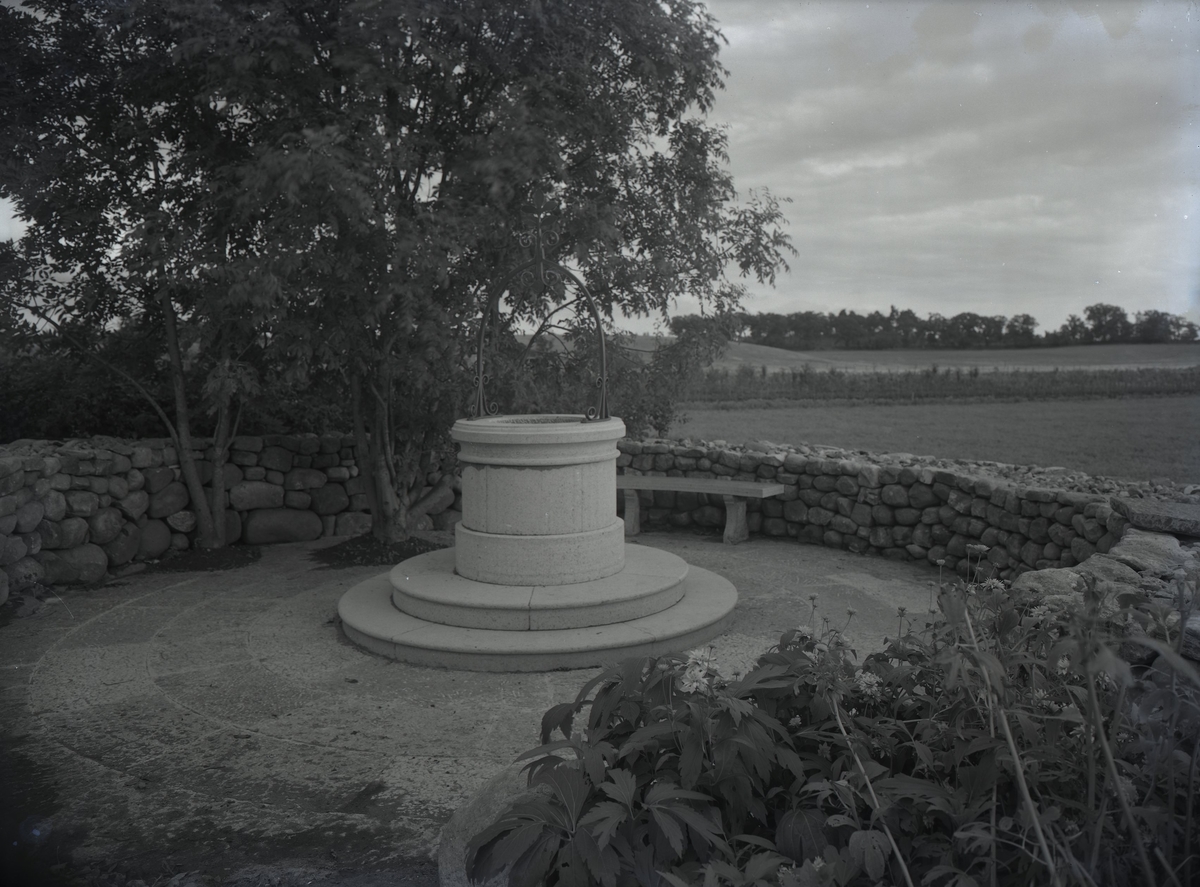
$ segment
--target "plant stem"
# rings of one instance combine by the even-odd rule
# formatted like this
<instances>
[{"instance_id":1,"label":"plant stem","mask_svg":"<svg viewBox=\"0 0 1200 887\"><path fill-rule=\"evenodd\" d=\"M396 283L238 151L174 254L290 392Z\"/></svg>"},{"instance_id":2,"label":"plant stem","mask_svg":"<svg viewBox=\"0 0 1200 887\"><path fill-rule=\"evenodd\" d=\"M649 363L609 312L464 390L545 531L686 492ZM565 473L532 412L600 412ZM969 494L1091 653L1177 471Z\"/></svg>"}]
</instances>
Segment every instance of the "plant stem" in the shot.
<instances>
[{"instance_id":1,"label":"plant stem","mask_svg":"<svg viewBox=\"0 0 1200 887\"><path fill-rule=\"evenodd\" d=\"M1024 774L1024 765L1009 726L1006 711L996 691L992 686L987 669L981 669L989 696L998 710L1000 723L1014 764L1014 772L1023 801L1030 811L1030 817L1049 872L1056 887L1062 887L1038 814L1038 809L1031 796ZM968 607L964 605L964 613L974 649L978 654L980 650Z\"/></svg>"},{"instance_id":2,"label":"plant stem","mask_svg":"<svg viewBox=\"0 0 1200 887\"><path fill-rule=\"evenodd\" d=\"M896 859L900 866L906 882L910 887L914 886L910 873L892 833L882 814L882 806L875 792L870 779L845 728L840 715L840 706L837 698L831 698L834 713L839 729L846 741L852 756L859 771L863 777L875 809L880 815L880 822L891 846Z\"/></svg>"},{"instance_id":3,"label":"plant stem","mask_svg":"<svg viewBox=\"0 0 1200 887\"><path fill-rule=\"evenodd\" d=\"M1096 734L1102 750L1118 801L1139 856L1148 887L1156 887L1153 871L1137 825L1119 780L1119 775L1099 714L1099 703L1096 695L1094 676L1089 669L1088 676L1088 691L1091 713L1096 720Z\"/></svg>"}]
</instances>

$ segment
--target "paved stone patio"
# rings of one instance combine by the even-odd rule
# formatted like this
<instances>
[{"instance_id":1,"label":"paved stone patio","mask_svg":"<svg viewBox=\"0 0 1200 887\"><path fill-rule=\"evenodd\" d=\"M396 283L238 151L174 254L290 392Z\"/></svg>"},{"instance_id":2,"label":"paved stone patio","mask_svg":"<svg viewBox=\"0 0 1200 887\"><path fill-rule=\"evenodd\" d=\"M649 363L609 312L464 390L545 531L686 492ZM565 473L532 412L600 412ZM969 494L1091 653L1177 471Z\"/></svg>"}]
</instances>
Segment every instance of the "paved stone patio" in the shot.
<instances>
[{"instance_id":1,"label":"paved stone patio","mask_svg":"<svg viewBox=\"0 0 1200 887\"><path fill-rule=\"evenodd\" d=\"M380 658L349 643L336 624L336 603L347 588L383 568L325 569L307 555L325 542L265 547L261 561L235 571L201 573L147 573L94 590L69 590L35 614L0 626L0 744L3 846L10 859L68 863L69 869L101 873L116 866L130 877L164 885L170 875L197 870L211 883L435 884L438 832L454 811L536 741L541 715L553 703L568 700L595 671L490 674L411 666ZM712 643L724 673L743 670L790 626L809 621L808 595L818 594L820 611L840 628L855 609L847 634L862 656L896 631L898 605L915 615L925 612L936 570L782 540L756 539L738 546L722 545L719 536L648 533L637 543L661 548L734 581L740 596L733 624Z\"/></svg>"}]
</instances>

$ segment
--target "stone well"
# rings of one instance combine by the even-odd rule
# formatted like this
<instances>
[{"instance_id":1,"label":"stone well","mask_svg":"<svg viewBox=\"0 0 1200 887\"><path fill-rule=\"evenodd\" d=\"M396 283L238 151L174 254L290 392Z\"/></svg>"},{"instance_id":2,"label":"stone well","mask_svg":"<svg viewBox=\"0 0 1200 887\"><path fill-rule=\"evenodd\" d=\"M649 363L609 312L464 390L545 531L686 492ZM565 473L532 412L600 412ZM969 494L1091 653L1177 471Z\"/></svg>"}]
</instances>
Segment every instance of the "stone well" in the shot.
<instances>
[{"instance_id":1,"label":"stone well","mask_svg":"<svg viewBox=\"0 0 1200 887\"><path fill-rule=\"evenodd\" d=\"M626 432L620 418L589 421L580 415L495 416L456 422L451 435L461 446L463 517L455 529L456 547L415 557L345 593L338 607L344 630L353 641L383 656L421 664L492 671L534 671L595 666L631 656L654 655L691 648L718 634L729 620L738 595L728 580L652 547L624 544L624 523L616 515L616 443Z\"/></svg>"},{"instance_id":2,"label":"stone well","mask_svg":"<svg viewBox=\"0 0 1200 887\"><path fill-rule=\"evenodd\" d=\"M620 418L584 423L575 415L494 416L480 420L458 420L451 433L461 447L463 519L456 527L455 570L462 577L503 585L566 585L598 579L620 572L625 566L623 522L615 516L617 441L624 437L625 427Z\"/></svg>"}]
</instances>

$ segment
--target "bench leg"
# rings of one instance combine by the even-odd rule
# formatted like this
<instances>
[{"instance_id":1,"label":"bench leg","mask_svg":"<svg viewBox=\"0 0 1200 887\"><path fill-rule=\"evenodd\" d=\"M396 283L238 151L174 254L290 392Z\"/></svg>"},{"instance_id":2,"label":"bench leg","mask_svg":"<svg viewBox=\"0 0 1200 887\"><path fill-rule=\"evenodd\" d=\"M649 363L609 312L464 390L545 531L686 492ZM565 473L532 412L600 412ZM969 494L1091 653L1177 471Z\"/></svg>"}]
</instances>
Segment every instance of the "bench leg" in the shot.
<instances>
[{"instance_id":1,"label":"bench leg","mask_svg":"<svg viewBox=\"0 0 1200 887\"><path fill-rule=\"evenodd\" d=\"M637 536L640 532L640 505L638 491L630 489L624 491L624 532L626 537Z\"/></svg>"},{"instance_id":2,"label":"bench leg","mask_svg":"<svg viewBox=\"0 0 1200 887\"><path fill-rule=\"evenodd\" d=\"M724 534L724 543L729 544L735 544L745 541L749 538L749 533L746 515L746 501L727 494L723 496L725 505L726 519Z\"/></svg>"}]
</instances>

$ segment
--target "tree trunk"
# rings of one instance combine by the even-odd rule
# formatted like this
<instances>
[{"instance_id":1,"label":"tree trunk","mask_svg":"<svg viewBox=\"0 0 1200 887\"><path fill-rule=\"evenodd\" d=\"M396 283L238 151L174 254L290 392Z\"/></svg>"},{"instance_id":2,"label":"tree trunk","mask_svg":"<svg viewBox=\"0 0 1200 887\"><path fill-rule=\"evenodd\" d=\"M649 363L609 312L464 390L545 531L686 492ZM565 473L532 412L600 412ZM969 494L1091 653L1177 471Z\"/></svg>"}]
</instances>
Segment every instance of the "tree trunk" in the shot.
<instances>
[{"instance_id":1,"label":"tree trunk","mask_svg":"<svg viewBox=\"0 0 1200 887\"><path fill-rule=\"evenodd\" d=\"M190 434L190 413L184 382L184 373L178 339L174 305L165 287L160 294L159 299L164 318L164 327L172 378L176 417L175 427L177 432L179 449L178 455L184 479L192 505L196 513L198 530L196 544L202 548L223 548L223 542L216 534L211 510L192 455L192 444Z\"/></svg>"},{"instance_id":2,"label":"tree trunk","mask_svg":"<svg viewBox=\"0 0 1200 887\"><path fill-rule=\"evenodd\" d=\"M214 536L218 543L216 547L223 547L230 544L226 530L226 496L224 470L227 458L231 435L230 403L227 399L219 405L217 426L214 437L213 476L211 487L212 493L212 519L214 527Z\"/></svg>"},{"instance_id":3,"label":"tree trunk","mask_svg":"<svg viewBox=\"0 0 1200 887\"><path fill-rule=\"evenodd\" d=\"M390 480L390 472L387 466L386 436L382 427L384 421L378 403L372 412L373 426L371 433L367 435L362 409L362 379L355 373L351 378L353 422L356 440L357 460L364 478L364 484L372 517L372 534L378 541L387 543L404 539L407 535L403 520L397 528L397 514L402 513Z\"/></svg>"}]
</instances>

